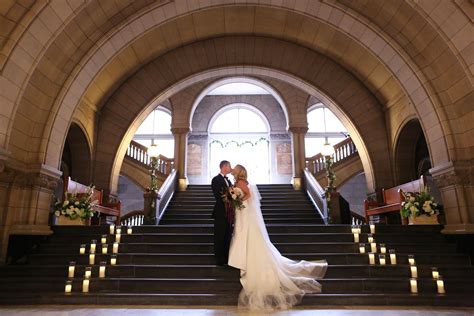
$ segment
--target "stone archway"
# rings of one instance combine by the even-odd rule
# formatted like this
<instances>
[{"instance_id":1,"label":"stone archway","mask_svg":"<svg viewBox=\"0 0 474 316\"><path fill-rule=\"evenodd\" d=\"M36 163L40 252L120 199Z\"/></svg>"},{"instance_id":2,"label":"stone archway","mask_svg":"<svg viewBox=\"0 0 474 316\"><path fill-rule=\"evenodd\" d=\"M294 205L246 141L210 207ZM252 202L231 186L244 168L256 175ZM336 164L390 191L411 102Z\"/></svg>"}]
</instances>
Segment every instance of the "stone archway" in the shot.
<instances>
[{"instance_id":1,"label":"stone archway","mask_svg":"<svg viewBox=\"0 0 474 316\"><path fill-rule=\"evenodd\" d=\"M74 180L86 185L89 185L91 181L92 167L92 155L90 145L86 135L78 123L72 123L67 134L65 145L63 151L62 162L67 164L68 174L63 174L63 176L69 176Z\"/></svg>"}]
</instances>

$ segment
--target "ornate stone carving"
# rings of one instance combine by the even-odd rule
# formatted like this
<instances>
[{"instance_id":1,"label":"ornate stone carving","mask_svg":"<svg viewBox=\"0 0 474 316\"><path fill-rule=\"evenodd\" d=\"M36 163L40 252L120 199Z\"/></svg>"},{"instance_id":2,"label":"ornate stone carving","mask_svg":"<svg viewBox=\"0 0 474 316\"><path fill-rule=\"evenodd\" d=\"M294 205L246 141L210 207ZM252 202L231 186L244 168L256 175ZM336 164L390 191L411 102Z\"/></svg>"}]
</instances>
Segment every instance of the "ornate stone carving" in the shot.
<instances>
[{"instance_id":1,"label":"ornate stone carving","mask_svg":"<svg viewBox=\"0 0 474 316\"><path fill-rule=\"evenodd\" d=\"M190 132L190 129L187 127L175 127L171 128L172 135L173 134L186 134Z\"/></svg>"},{"instance_id":2,"label":"ornate stone carving","mask_svg":"<svg viewBox=\"0 0 474 316\"><path fill-rule=\"evenodd\" d=\"M430 171L437 187L441 188L454 185L472 185L474 181L474 160L468 160L462 161L450 162L446 164L432 168Z\"/></svg>"},{"instance_id":3,"label":"ornate stone carving","mask_svg":"<svg viewBox=\"0 0 474 316\"><path fill-rule=\"evenodd\" d=\"M306 126L291 126L290 128L289 126L289 131L295 134L306 134L308 130L308 127Z\"/></svg>"},{"instance_id":4,"label":"ornate stone carving","mask_svg":"<svg viewBox=\"0 0 474 316\"><path fill-rule=\"evenodd\" d=\"M21 188L30 188L37 187L44 188L49 190L53 190L58 186L59 178L55 176L35 171L36 172L27 172L9 167L5 165L2 172L0 172L0 182L14 185Z\"/></svg>"}]
</instances>

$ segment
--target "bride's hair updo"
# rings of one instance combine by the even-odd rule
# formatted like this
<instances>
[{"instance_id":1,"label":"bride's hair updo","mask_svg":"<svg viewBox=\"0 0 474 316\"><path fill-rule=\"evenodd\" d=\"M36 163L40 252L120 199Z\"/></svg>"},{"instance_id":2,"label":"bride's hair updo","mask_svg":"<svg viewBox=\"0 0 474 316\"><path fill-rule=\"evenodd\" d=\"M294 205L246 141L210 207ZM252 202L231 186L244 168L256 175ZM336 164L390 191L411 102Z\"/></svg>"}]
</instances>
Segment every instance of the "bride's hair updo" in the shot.
<instances>
[{"instance_id":1,"label":"bride's hair updo","mask_svg":"<svg viewBox=\"0 0 474 316\"><path fill-rule=\"evenodd\" d=\"M247 173L246 168L239 164L238 164L233 168L233 172L232 173L236 182L240 181L238 180L244 180L242 181L248 182L247 179Z\"/></svg>"}]
</instances>

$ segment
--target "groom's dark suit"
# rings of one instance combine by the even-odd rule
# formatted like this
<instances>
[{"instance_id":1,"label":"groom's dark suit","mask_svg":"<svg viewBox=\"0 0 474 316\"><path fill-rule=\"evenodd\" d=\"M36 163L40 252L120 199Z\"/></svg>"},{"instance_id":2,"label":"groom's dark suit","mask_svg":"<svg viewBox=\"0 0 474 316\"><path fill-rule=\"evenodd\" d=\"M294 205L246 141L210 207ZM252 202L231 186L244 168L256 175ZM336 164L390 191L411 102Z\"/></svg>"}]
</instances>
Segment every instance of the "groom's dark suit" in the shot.
<instances>
[{"instance_id":1,"label":"groom's dark suit","mask_svg":"<svg viewBox=\"0 0 474 316\"><path fill-rule=\"evenodd\" d=\"M212 216L214 219L214 247L216 262L219 265L227 264L230 244L232 233L232 226L228 222L226 215L226 207L221 196L228 188L231 184L227 178L220 174L219 174L213 178L211 183L213 192L216 202L213 211Z\"/></svg>"}]
</instances>

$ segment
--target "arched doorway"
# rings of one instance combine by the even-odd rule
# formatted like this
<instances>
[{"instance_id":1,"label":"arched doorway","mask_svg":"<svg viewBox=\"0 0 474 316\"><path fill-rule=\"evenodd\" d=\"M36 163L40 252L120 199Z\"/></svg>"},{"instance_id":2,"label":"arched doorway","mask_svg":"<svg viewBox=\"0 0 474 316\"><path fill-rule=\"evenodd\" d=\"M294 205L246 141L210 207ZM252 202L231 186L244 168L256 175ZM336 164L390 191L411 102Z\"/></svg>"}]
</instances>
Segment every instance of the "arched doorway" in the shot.
<instances>
[{"instance_id":1,"label":"arched doorway","mask_svg":"<svg viewBox=\"0 0 474 316\"><path fill-rule=\"evenodd\" d=\"M269 125L264 115L256 108L250 105L241 103L237 103L226 106L216 113L209 124L209 166L218 166L221 160L227 160L231 161L232 165L240 164L246 167L252 182L257 183L270 183L269 150L269 142L268 138L269 130ZM219 171L209 167L209 180Z\"/></svg>"}]
</instances>

